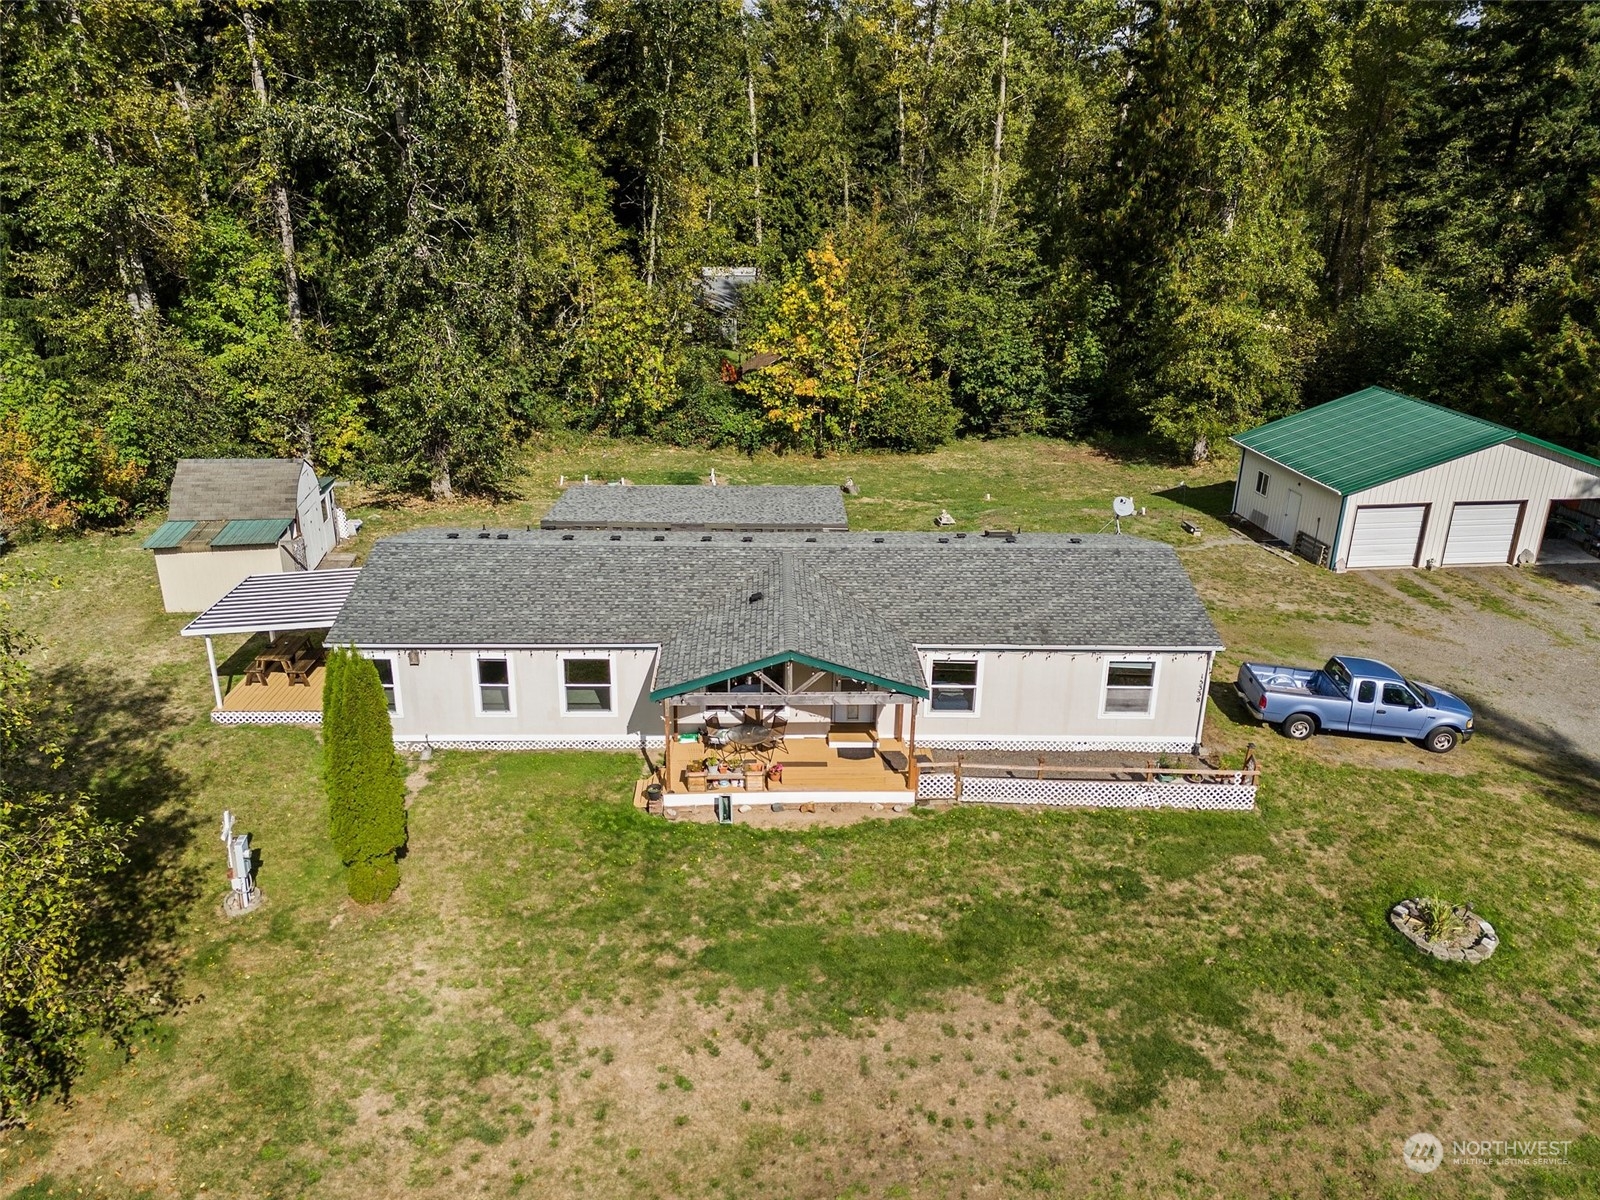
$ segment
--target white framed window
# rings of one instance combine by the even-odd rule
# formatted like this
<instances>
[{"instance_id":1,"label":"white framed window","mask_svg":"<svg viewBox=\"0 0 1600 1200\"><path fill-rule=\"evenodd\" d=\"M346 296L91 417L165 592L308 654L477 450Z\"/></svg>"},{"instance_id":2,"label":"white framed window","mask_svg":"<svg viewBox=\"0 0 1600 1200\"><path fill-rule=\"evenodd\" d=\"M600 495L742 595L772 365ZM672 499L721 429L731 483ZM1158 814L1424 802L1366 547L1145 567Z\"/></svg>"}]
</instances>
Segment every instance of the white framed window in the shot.
<instances>
[{"instance_id":1,"label":"white framed window","mask_svg":"<svg viewBox=\"0 0 1600 1200\"><path fill-rule=\"evenodd\" d=\"M321 501L321 513L323 522L326 523L331 519L330 515L328 498L324 496Z\"/></svg>"},{"instance_id":2,"label":"white framed window","mask_svg":"<svg viewBox=\"0 0 1600 1200\"><path fill-rule=\"evenodd\" d=\"M576 654L559 656L563 713L571 715L606 715L614 712L614 691L612 661L609 655Z\"/></svg>"},{"instance_id":3,"label":"white framed window","mask_svg":"<svg viewBox=\"0 0 1600 1200\"><path fill-rule=\"evenodd\" d=\"M976 715L978 711L979 661L976 657L936 657L931 660L929 670L930 689L928 712L940 715Z\"/></svg>"},{"instance_id":4,"label":"white framed window","mask_svg":"<svg viewBox=\"0 0 1600 1200\"><path fill-rule=\"evenodd\" d=\"M483 653L474 656L475 698L477 714L481 716L514 716L514 693L511 679L510 658L503 653Z\"/></svg>"},{"instance_id":5,"label":"white framed window","mask_svg":"<svg viewBox=\"0 0 1600 1200\"><path fill-rule=\"evenodd\" d=\"M391 716L402 716L398 681L397 656L388 654L367 654L366 656L373 664L376 670L385 696L387 709Z\"/></svg>"},{"instance_id":6,"label":"white framed window","mask_svg":"<svg viewBox=\"0 0 1600 1200\"><path fill-rule=\"evenodd\" d=\"M1258 471L1255 484L1255 490L1257 494L1264 496L1268 494L1270 483L1270 478L1269 474L1263 471Z\"/></svg>"},{"instance_id":7,"label":"white framed window","mask_svg":"<svg viewBox=\"0 0 1600 1200\"><path fill-rule=\"evenodd\" d=\"M1107 661L1100 716L1115 718L1146 718L1154 716L1157 663L1152 659L1117 658Z\"/></svg>"}]
</instances>

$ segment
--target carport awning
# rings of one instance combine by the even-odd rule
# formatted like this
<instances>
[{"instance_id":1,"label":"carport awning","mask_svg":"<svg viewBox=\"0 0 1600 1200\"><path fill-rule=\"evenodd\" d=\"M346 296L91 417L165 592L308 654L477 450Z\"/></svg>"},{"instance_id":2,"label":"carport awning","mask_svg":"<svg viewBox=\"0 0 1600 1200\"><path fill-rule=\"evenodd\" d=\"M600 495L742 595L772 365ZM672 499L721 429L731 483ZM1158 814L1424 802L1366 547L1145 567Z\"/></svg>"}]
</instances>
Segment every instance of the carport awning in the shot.
<instances>
[{"instance_id":1,"label":"carport awning","mask_svg":"<svg viewBox=\"0 0 1600 1200\"><path fill-rule=\"evenodd\" d=\"M249 576L182 630L183 636L206 637L230 634L322 629L331 628L360 574L359 568L346 569Z\"/></svg>"}]
</instances>

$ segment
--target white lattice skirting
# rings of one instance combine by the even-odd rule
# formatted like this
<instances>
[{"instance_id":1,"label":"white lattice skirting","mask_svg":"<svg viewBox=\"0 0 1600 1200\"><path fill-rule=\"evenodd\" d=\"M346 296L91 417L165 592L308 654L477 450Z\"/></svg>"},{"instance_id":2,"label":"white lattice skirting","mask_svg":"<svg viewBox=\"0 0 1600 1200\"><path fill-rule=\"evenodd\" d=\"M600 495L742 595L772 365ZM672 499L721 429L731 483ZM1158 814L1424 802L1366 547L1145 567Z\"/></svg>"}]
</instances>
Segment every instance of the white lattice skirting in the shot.
<instances>
[{"instance_id":1,"label":"white lattice skirting","mask_svg":"<svg viewBox=\"0 0 1600 1200\"><path fill-rule=\"evenodd\" d=\"M418 752L429 746L435 750L452 749L490 751L565 749L620 751L637 751L642 743L638 734L578 736L574 735L485 737L417 737L409 735L396 735L395 746L403 752ZM649 748L659 750L665 746L665 738L660 734L653 736L645 735L644 744Z\"/></svg>"},{"instance_id":2,"label":"white lattice skirting","mask_svg":"<svg viewBox=\"0 0 1600 1200\"><path fill-rule=\"evenodd\" d=\"M1064 807L1148 809L1166 808L1223 811L1249 811L1255 807L1256 786L1247 784L1222 784L998 778L968 778L963 781L962 803L1033 805ZM955 795L955 775L923 773L920 778L917 798L927 800L952 800Z\"/></svg>"},{"instance_id":3,"label":"white lattice skirting","mask_svg":"<svg viewBox=\"0 0 1600 1200\"><path fill-rule=\"evenodd\" d=\"M1035 736L969 735L926 736L918 735L917 748L965 750L1028 751L1067 751L1076 752L1106 750L1154 753L1166 752L1187 753L1194 749L1193 739L1170 738Z\"/></svg>"},{"instance_id":4,"label":"white lattice skirting","mask_svg":"<svg viewBox=\"0 0 1600 1200\"><path fill-rule=\"evenodd\" d=\"M241 726L245 725L268 726L294 725L299 726L319 727L322 723L322 713L314 711L286 712L259 712L212 710L211 722L226 726Z\"/></svg>"}]
</instances>

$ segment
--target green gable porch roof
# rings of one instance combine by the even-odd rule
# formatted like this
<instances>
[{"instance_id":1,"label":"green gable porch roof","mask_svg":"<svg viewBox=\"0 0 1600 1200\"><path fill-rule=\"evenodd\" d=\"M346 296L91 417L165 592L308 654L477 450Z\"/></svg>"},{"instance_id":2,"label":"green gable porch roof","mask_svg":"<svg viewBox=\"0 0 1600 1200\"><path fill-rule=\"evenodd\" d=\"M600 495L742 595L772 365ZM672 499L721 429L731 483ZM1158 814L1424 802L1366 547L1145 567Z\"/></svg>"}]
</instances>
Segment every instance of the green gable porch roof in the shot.
<instances>
[{"instance_id":1,"label":"green gable porch roof","mask_svg":"<svg viewBox=\"0 0 1600 1200\"><path fill-rule=\"evenodd\" d=\"M1512 429L1382 388L1371 387L1236 435L1233 442L1346 496L1515 439L1520 436Z\"/></svg>"}]
</instances>

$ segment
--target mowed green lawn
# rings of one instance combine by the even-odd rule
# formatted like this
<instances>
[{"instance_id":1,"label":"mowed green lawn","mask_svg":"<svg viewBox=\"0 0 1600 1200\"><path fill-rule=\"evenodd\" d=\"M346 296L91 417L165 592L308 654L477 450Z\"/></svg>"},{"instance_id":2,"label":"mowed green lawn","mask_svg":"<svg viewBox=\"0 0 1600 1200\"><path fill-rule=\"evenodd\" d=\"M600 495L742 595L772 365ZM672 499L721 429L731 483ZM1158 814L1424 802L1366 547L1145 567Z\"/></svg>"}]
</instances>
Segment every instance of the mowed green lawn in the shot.
<instances>
[{"instance_id":1,"label":"mowed green lawn","mask_svg":"<svg viewBox=\"0 0 1600 1200\"><path fill-rule=\"evenodd\" d=\"M170 997L130 1054L98 1046L69 1104L41 1103L28 1128L0 1132L0 1196L224 1196L1586 1196L1600 1191L1596 1045L1600 1003L1600 805L1583 766L1483 736L1443 761L1395 744L1318 740L1300 747L1236 722L1224 689L1214 689L1209 740L1233 754L1255 739L1268 771L1257 814L957 811L810 833L668 825L630 807L637 757L593 754L443 754L414 777L410 851L396 899L375 911L349 905L325 831L315 733L211 726L203 649L174 636L186 618L163 614L140 533L23 548L2 563L44 572L12 598L43 643L36 665L72 702L88 734L73 763L112 807L146 817L118 916L104 941ZM1412 618L1372 582L1298 568L1231 537L1213 514L1226 508L1229 467L1185 472L1080 446L1022 441L959 445L925 458L737 459L613 443L561 445L529 454L519 490L497 506L369 505L363 539L411 524L536 521L562 473L688 482L715 466L738 481L857 480L856 526L925 527L946 506L965 528L1098 529L1112 494L1131 491L1151 512L1133 530L1178 543L1237 660L1246 655L1298 656L1339 631ZM1423 960L1385 926L1388 904L1425 891L1471 900L1503 935L1498 955L1477 969ZM1443 1139L1570 1140L1565 1162L1545 1166L1452 1164L1421 1177L1401 1165L1400 1144L1422 1129ZM218 819L230 806L261 852L262 912L227 922Z\"/></svg>"}]
</instances>

